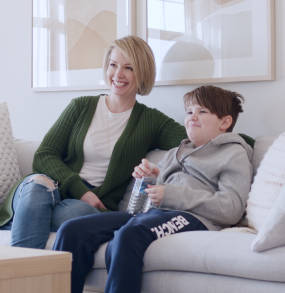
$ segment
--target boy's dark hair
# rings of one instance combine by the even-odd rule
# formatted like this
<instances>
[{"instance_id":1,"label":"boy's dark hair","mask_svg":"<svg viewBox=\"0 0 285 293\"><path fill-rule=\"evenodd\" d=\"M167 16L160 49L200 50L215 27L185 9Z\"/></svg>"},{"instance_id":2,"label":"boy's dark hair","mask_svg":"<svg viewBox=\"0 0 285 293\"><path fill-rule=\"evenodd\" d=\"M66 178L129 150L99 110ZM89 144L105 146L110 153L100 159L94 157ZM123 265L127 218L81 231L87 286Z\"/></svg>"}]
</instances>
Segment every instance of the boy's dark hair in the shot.
<instances>
[{"instance_id":1,"label":"boy's dark hair","mask_svg":"<svg viewBox=\"0 0 285 293\"><path fill-rule=\"evenodd\" d=\"M231 132L233 129L237 120L239 113L243 112L242 105L241 105L244 101L244 97L238 93L227 90L217 87L210 85L206 86L202 86L195 89L185 94L183 98L185 108L186 110L190 102L196 102L200 105L210 110L211 113L216 114L218 118L221 118L228 115L232 116L232 124L227 130L227 132Z\"/></svg>"}]
</instances>

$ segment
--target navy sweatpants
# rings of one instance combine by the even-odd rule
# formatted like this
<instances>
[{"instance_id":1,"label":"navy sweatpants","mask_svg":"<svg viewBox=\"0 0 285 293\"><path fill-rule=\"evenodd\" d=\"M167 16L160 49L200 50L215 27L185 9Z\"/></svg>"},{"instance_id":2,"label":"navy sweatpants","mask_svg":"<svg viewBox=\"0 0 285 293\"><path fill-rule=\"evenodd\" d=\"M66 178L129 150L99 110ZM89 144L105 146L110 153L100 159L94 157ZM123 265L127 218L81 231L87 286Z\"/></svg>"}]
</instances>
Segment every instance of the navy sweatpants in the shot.
<instances>
[{"instance_id":1,"label":"navy sweatpants","mask_svg":"<svg viewBox=\"0 0 285 293\"><path fill-rule=\"evenodd\" d=\"M93 264L94 258L94 254L102 243L109 241L105 256L108 275L105 292L110 293L140 293L142 275L143 261L144 254L149 245L156 239L164 237L168 235L187 231L200 230L208 230L198 219L187 213L178 211L156 209L154 208L145 213L134 216L124 212L113 212L94 214L69 220L62 225L58 231L55 243L53 249L72 252L73 256L72 271L72 293L82 293L85 279Z\"/></svg>"}]
</instances>

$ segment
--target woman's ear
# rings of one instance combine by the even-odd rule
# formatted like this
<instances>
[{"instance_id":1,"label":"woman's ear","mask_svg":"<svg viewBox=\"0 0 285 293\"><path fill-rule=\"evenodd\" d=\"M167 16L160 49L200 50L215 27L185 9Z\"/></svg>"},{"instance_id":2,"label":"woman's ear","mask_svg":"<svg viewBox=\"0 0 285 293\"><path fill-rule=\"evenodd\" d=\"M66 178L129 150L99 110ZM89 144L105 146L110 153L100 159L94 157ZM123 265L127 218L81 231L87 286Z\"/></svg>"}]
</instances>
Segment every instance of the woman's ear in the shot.
<instances>
[{"instance_id":1,"label":"woman's ear","mask_svg":"<svg viewBox=\"0 0 285 293\"><path fill-rule=\"evenodd\" d=\"M232 116L228 115L226 116L224 116L221 120L220 130L224 132L226 132L229 127L231 126L233 121Z\"/></svg>"}]
</instances>

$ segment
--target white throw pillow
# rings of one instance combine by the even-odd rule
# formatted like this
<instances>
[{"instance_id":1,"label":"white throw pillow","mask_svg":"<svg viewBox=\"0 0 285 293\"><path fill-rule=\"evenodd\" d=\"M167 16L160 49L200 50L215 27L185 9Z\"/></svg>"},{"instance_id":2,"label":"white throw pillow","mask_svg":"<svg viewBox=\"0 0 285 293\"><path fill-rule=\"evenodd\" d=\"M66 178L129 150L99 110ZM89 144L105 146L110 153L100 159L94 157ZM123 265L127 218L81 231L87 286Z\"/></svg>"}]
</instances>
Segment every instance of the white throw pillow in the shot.
<instances>
[{"instance_id":1,"label":"white throw pillow","mask_svg":"<svg viewBox=\"0 0 285 293\"><path fill-rule=\"evenodd\" d=\"M258 252L277 247L285 245L285 239L284 235L285 227L285 186L283 186L280 192L278 197L275 201L273 206L269 212L267 217L263 225L259 231L251 246L251 249Z\"/></svg>"},{"instance_id":2,"label":"white throw pillow","mask_svg":"<svg viewBox=\"0 0 285 293\"><path fill-rule=\"evenodd\" d=\"M285 183L285 133L278 136L265 154L260 164L253 182L249 196L247 207L247 218L249 227L254 228L257 232L261 229L269 212L278 196L282 187Z\"/></svg>"},{"instance_id":3,"label":"white throw pillow","mask_svg":"<svg viewBox=\"0 0 285 293\"><path fill-rule=\"evenodd\" d=\"M8 108L6 103L0 103L0 205L8 194L10 189L20 178L20 171L15 147L13 141L11 126L9 116Z\"/></svg>"}]
</instances>

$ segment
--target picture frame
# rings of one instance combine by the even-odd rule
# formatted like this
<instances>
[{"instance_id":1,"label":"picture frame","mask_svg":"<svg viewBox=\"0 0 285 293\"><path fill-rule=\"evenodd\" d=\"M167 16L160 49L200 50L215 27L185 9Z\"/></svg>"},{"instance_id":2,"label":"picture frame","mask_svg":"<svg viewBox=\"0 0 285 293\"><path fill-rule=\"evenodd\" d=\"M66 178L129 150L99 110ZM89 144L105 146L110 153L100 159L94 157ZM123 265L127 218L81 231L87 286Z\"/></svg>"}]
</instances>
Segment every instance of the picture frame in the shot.
<instances>
[{"instance_id":1,"label":"picture frame","mask_svg":"<svg viewBox=\"0 0 285 293\"><path fill-rule=\"evenodd\" d=\"M134 11L135 7L132 0L108 0L104 1L82 0L33 0L32 43L32 88L36 91L53 91L106 89L107 86L104 81L102 68L103 60L106 50L113 40L130 34L135 34L134 17Z\"/></svg>"},{"instance_id":2,"label":"picture frame","mask_svg":"<svg viewBox=\"0 0 285 293\"><path fill-rule=\"evenodd\" d=\"M172 1L164 0L141 0L137 9L142 12L138 24L137 33L147 41L152 48L156 59L157 67L156 85L178 85L225 82L262 81L275 79L275 27L274 23L275 5L275 0L176 0Z\"/></svg>"},{"instance_id":3,"label":"picture frame","mask_svg":"<svg viewBox=\"0 0 285 293\"><path fill-rule=\"evenodd\" d=\"M275 0L108 0L104 1L82 0L33 0L32 65L32 88L36 91L96 90L108 88L104 81L102 67L104 53L109 44L115 39L131 34L136 35L146 40L154 52L157 68L155 86L168 85L180 85L227 82L262 81L275 79Z\"/></svg>"}]
</instances>

